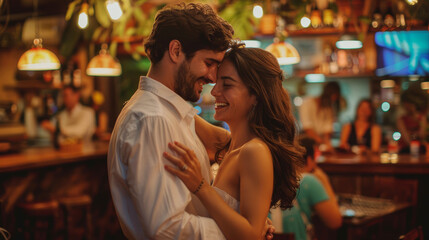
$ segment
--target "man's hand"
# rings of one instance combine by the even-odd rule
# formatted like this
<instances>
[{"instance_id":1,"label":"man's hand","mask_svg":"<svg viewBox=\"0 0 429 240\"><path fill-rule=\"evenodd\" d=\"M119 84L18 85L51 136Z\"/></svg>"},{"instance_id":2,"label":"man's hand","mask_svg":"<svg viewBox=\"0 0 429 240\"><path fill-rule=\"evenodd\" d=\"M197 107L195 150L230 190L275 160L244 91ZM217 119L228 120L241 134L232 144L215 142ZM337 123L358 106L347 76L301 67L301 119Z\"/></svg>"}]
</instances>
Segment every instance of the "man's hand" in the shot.
<instances>
[{"instance_id":1,"label":"man's hand","mask_svg":"<svg viewBox=\"0 0 429 240\"><path fill-rule=\"evenodd\" d=\"M272 226L272 221L268 218L267 218L261 238L262 239L268 240L272 240L273 238L273 234L275 231L275 229L273 225Z\"/></svg>"}]
</instances>

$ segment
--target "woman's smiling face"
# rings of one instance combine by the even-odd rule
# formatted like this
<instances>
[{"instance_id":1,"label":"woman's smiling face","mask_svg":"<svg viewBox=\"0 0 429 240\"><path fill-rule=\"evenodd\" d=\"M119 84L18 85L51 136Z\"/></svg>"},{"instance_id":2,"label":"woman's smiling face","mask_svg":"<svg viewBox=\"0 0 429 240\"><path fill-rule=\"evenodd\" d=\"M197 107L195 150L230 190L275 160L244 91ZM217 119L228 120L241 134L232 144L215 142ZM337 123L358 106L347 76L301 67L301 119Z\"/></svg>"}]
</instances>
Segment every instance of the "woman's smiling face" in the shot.
<instances>
[{"instance_id":1,"label":"woman's smiling face","mask_svg":"<svg viewBox=\"0 0 429 240\"><path fill-rule=\"evenodd\" d=\"M247 121L247 115L250 110L256 103L256 97L250 94L247 87L244 84L231 61L225 60L219 67L216 85L212 88L211 94L216 98L215 107L215 113L214 118L219 121L224 121L229 124L239 121Z\"/></svg>"}]
</instances>

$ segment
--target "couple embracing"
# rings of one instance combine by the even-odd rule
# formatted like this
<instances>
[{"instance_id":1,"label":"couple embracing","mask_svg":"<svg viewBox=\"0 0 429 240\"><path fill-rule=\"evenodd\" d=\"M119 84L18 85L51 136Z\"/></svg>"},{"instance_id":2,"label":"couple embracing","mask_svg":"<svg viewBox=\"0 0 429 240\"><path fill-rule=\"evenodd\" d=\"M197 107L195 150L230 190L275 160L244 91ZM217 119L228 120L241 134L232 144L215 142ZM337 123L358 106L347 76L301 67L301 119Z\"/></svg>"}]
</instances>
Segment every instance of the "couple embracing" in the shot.
<instances>
[{"instance_id":1,"label":"couple embracing","mask_svg":"<svg viewBox=\"0 0 429 240\"><path fill-rule=\"evenodd\" d=\"M272 230L267 222L267 217L270 207L278 205L283 208L291 207L299 183L298 164L303 152L296 140L296 127L288 94L282 87L283 73L275 57L262 49L246 48L232 41L233 29L229 24L214 13L208 5L195 3L165 6L157 15L152 32L145 43L146 52L152 64L146 76L141 77L138 89L123 108L116 122L110 143L108 159L109 182L116 211L125 236L132 239L270 239ZM198 101L204 84L215 83L211 93L216 98L214 118L229 125L230 131L211 125L196 114L196 110L186 101ZM217 175L213 180L209 165L214 162L221 163Z\"/></svg>"}]
</instances>

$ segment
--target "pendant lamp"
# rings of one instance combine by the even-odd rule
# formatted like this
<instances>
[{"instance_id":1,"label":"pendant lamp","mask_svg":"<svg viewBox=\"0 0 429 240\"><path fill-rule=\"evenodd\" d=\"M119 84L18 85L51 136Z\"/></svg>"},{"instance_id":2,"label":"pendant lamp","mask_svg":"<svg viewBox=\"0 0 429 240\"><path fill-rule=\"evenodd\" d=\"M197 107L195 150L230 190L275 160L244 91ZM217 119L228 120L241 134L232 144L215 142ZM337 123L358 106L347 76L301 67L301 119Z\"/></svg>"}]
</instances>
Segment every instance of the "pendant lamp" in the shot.
<instances>
[{"instance_id":1,"label":"pendant lamp","mask_svg":"<svg viewBox=\"0 0 429 240\"><path fill-rule=\"evenodd\" d=\"M120 62L115 58L109 54L107 48L107 44L103 44L100 51L98 55L92 58L88 64L86 71L87 75L92 76L101 76L112 77L121 75L122 71Z\"/></svg>"},{"instance_id":2,"label":"pendant lamp","mask_svg":"<svg viewBox=\"0 0 429 240\"><path fill-rule=\"evenodd\" d=\"M288 43L284 41L287 33L284 32L285 22L282 18L277 16L276 23L277 24L275 36L272 44L264 49L273 54L277 59L280 65L290 65L295 64L300 62L300 56L298 52L295 47Z\"/></svg>"},{"instance_id":3,"label":"pendant lamp","mask_svg":"<svg viewBox=\"0 0 429 240\"><path fill-rule=\"evenodd\" d=\"M36 0L32 3L35 10L36 25L35 30L35 38L33 41L34 46L29 50L26 51L20 58L16 67L20 70L27 71L38 71L55 70L61 68L60 62L57 56L53 53L42 46L42 40L39 36L39 25L37 17L38 13L38 1Z\"/></svg>"},{"instance_id":4,"label":"pendant lamp","mask_svg":"<svg viewBox=\"0 0 429 240\"><path fill-rule=\"evenodd\" d=\"M17 66L19 70L28 71L38 71L55 70L60 68L60 62L56 55L50 51L42 47L42 38L37 38L33 40L34 47L26 51L20 58L18 62Z\"/></svg>"}]
</instances>

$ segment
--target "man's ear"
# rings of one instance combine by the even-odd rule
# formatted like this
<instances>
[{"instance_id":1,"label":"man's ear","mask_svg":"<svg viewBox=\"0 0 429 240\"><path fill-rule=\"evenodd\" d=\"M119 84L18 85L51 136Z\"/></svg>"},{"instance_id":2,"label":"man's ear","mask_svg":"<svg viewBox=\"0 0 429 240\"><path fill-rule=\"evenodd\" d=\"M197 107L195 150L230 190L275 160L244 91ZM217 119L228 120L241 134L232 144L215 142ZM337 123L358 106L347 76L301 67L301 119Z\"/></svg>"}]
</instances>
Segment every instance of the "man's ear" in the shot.
<instances>
[{"instance_id":1,"label":"man's ear","mask_svg":"<svg viewBox=\"0 0 429 240\"><path fill-rule=\"evenodd\" d=\"M182 54L183 54L182 50L182 46L180 42L181 41L175 40L171 40L169 44L169 52L168 50L170 60L175 63L179 62Z\"/></svg>"}]
</instances>

